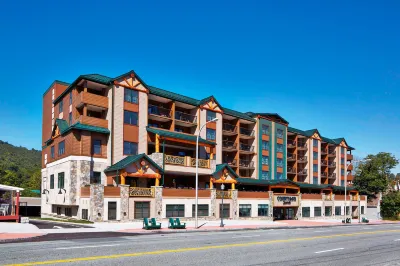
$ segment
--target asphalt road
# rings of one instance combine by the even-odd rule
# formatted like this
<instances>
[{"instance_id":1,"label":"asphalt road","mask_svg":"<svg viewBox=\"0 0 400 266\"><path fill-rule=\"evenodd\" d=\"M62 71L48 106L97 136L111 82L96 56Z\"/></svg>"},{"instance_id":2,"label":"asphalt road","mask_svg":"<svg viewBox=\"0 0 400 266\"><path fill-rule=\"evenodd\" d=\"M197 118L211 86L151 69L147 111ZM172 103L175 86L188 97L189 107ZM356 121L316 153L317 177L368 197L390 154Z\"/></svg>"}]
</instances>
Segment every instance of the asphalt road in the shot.
<instances>
[{"instance_id":1,"label":"asphalt road","mask_svg":"<svg viewBox=\"0 0 400 266\"><path fill-rule=\"evenodd\" d=\"M19 265L33 265L28 263L58 265L188 265L272 265L279 264L286 265L400 265L400 225L367 225L363 226L297 229L256 230L233 232L207 232L130 236L38 242L5 244L0 245L0 263L4 265L10 264Z\"/></svg>"}]
</instances>

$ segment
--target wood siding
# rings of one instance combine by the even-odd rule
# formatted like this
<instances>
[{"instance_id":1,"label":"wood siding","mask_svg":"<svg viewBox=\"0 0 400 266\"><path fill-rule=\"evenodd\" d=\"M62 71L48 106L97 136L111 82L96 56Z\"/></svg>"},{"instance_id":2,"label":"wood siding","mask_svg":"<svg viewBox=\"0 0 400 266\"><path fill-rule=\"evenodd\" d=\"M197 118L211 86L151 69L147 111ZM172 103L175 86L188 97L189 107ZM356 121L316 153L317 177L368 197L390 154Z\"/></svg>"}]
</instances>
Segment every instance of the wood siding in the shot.
<instances>
[{"instance_id":1,"label":"wood siding","mask_svg":"<svg viewBox=\"0 0 400 266\"><path fill-rule=\"evenodd\" d=\"M90 187L81 187L81 197L90 197Z\"/></svg>"},{"instance_id":2,"label":"wood siding","mask_svg":"<svg viewBox=\"0 0 400 266\"><path fill-rule=\"evenodd\" d=\"M242 198L257 199L267 199L269 198L269 194L266 190L266 192L256 192L242 191L238 191L238 198Z\"/></svg>"},{"instance_id":3,"label":"wood siding","mask_svg":"<svg viewBox=\"0 0 400 266\"><path fill-rule=\"evenodd\" d=\"M119 198L120 196L120 189L119 187L105 186L104 189L104 197L113 198Z\"/></svg>"},{"instance_id":4,"label":"wood siding","mask_svg":"<svg viewBox=\"0 0 400 266\"><path fill-rule=\"evenodd\" d=\"M167 188L163 188L163 197L169 197L188 198L195 198L195 190L193 189L181 189ZM198 197L201 198L210 198L211 196L210 190L198 190Z\"/></svg>"},{"instance_id":5,"label":"wood siding","mask_svg":"<svg viewBox=\"0 0 400 266\"><path fill-rule=\"evenodd\" d=\"M302 201L303 200L322 200L322 195L320 194L308 194L305 193L301 194Z\"/></svg>"}]
</instances>

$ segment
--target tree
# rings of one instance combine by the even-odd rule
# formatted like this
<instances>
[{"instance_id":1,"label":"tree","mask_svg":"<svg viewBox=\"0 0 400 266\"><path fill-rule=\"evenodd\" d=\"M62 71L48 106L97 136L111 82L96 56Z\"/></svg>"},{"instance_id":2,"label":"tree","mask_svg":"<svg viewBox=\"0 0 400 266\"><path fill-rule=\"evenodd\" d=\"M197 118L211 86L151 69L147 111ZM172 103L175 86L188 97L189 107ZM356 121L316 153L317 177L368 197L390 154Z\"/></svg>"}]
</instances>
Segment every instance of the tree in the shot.
<instances>
[{"instance_id":1,"label":"tree","mask_svg":"<svg viewBox=\"0 0 400 266\"><path fill-rule=\"evenodd\" d=\"M400 212L400 192L396 191L392 191L383 196L381 204L381 211L382 217L388 219L386 218L398 219Z\"/></svg>"},{"instance_id":2,"label":"tree","mask_svg":"<svg viewBox=\"0 0 400 266\"><path fill-rule=\"evenodd\" d=\"M353 184L358 189L360 193L368 196L368 199L375 198L378 193L382 192L386 192L388 188L391 171L397 165L399 161L391 153L381 152L375 155L369 155L363 160L359 164L355 176Z\"/></svg>"}]
</instances>

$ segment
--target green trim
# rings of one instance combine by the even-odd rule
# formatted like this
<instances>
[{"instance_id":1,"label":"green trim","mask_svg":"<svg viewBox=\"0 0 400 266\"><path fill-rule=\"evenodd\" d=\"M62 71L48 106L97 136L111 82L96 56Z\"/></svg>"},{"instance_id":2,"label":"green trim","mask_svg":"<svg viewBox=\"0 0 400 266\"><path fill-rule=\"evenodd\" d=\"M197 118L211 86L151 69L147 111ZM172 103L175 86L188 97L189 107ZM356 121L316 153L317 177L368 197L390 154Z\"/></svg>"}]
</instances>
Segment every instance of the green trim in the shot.
<instances>
[{"instance_id":1,"label":"green trim","mask_svg":"<svg viewBox=\"0 0 400 266\"><path fill-rule=\"evenodd\" d=\"M281 120L283 122L287 124L288 124L290 123L277 113L259 113L247 112L245 113L251 117L255 117L260 116L267 117L269 116L274 117ZM273 121L276 122L278 121Z\"/></svg>"},{"instance_id":2,"label":"green trim","mask_svg":"<svg viewBox=\"0 0 400 266\"><path fill-rule=\"evenodd\" d=\"M237 179L236 179L239 184L248 185L271 185L284 184L284 183L293 185L297 186L299 185L295 182L288 179L274 180L263 180L248 178L239 178Z\"/></svg>"},{"instance_id":3,"label":"green trim","mask_svg":"<svg viewBox=\"0 0 400 266\"><path fill-rule=\"evenodd\" d=\"M162 89L152 86L148 86L149 92L154 95L165 98L195 106L198 106L199 100L189 97L179 94L175 93Z\"/></svg>"},{"instance_id":4,"label":"green trim","mask_svg":"<svg viewBox=\"0 0 400 266\"><path fill-rule=\"evenodd\" d=\"M222 108L224 114L232 116L238 118L253 122L255 122L257 121L253 118L249 116L245 113L240 112L230 109L226 108Z\"/></svg>"},{"instance_id":5,"label":"green trim","mask_svg":"<svg viewBox=\"0 0 400 266\"><path fill-rule=\"evenodd\" d=\"M277 170L277 144L278 146L277 139L277 130L280 129L283 131L283 145L282 143L283 149L283 159L282 157L283 165L283 169L282 176L285 177L286 177L286 164L287 164L286 160L287 146L286 148L287 143L286 138L287 131L286 130L286 126L282 125L278 123L274 122L275 123L274 142L274 159L275 157L274 164L274 179L278 179L276 177L278 173Z\"/></svg>"},{"instance_id":6,"label":"green trim","mask_svg":"<svg viewBox=\"0 0 400 266\"><path fill-rule=\"evenodd\" d=\"M221 171L226 168L232 176L233 175L236 179L240 178L236 173L228 164L224 163L225 164L220 164L216 165L216 169L212 174L215 178L217 174L217 173Z\"/></svg>"},{"instance_id":7,"label":"green trim","mask_svg":"<svg viewBox=\"0 0 400 266\"><path fill-rule=\"evenodd\" d=\"M260 143L258 152L259 156L258 161L258 179L261 180L265 180L263 179L262 178L262 136L262 126L264 125L268 125L269 129L269 139L270 137L269 144L269 149L268 164L269 168L268 175L268 180L271 180L271 163L272 147L271 138L272 140L271 134L272 136L272 122L268 120L264 119L260 118L262 119L259 119L258 128L258 133L259 131L258 138L258 143Z\"/></svg>"},{"instance_id":8,"label":"green trim","mask_svg":"<svg viewBox=\"0 0 400 266\"><path fill-rule=\"evenodd\" d=\"M151 133L157 134L164 137L175 138L190 141L196 143L197 139L197 136L188 134L170 131L156 128L148 127L146 127L147 131ZM206 140L202 138L199 138L199 143L207 144L212 145L216 145L216 143L212 141Z\"/></svg>"},{"instance_id":9,"label":"green trim","mask_svg":"<svg viewBox=\"0 0 400 266\"><path fill-rule=\"evenodd\" d=\"M144 159L148 161L148 162L162 173L163 173L163 169L157 164L149 157L145 154L143 153L141 154L128 156L109 167L104 170L105 173L119 170L123 169L127 167L133 163L137 162L139 160Z\"/></svg>"}]
</instances>

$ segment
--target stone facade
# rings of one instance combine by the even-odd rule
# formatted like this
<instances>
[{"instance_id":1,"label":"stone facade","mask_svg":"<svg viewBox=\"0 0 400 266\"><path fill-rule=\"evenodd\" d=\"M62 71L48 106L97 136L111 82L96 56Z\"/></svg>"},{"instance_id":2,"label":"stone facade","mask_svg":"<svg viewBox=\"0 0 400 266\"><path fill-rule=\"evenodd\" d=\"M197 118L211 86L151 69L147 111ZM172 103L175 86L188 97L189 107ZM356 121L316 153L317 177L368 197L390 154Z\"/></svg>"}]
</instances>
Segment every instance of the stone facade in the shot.
<instances>
[{"instance_id":1,"label":"stone facade","mask_svg":"<svg viewBox=\"0 0 400 266\"><path fill-rule=\"evenodd\" d=\"M154 153L149 156L157 165L159 165L162 169L163 167L163 153Z\"/></svg>"},{"instance_id":2,"label":"stone facade","mask_svg":"<svg viewBox=\"0 0 400 266\"><path fill-rule=\"evenodd\" d=\"M72 205L76 205L76 199L78 187L78 178L77 174L78 170L77 168L78 162L79 161L73 160L70 161L71 165L70 174L70 180L69 178L70 184L70 188L69 192L70 202Z\"/></svg>"},{"instance_id":3,"label":"stone facade","mask_svg":"<svg viewBox=\"0 0 400 266\"><path fill-rule=\"evenodd\" d=\"M81 186L89 185L90 183L90 172L91 165L90 161L80 161L80 177L79 175L81 182Z\"/></svg>"},{"instance_id":4,"label":"stone facade","mask_svg":"<svg viewBox=\"0 0 400 266\"><path fill-rule=\"evenodd\" d=\"M152 188L154 189L155 205L156 209L155 212L156 218L161 218L162 216L162 187L158 186L153 186Z\"/></svg>"},{"instance_id":5,"label":"stone facade","mask_svg":"<svg viewBox=\"0 0 400 266\"><path fill-rule=\"evenodd\" d=\"M127 185L119 185L120 189L121 205L120 211L121 209L120 220L123 221L128 221L129 219L129 186Z\"/></svg>"},{"instance_id":6,"label":"stone facade","mask_svg":"<svg viewBox=\"0 0 400 266\"><path fill-rule=\"evenodd\" d=\"M98 184L92 184L94 185L90 185L90 204L91 212L90 210L91 215L90 220L95 222L99 222L104 220L104 185Z\"/></svg>"},{"instance_id":7,"label":"stone facade","mask_svg":"<svg viewBox=\"0 0 400 266\"><path fill-rule=\"evenodd\" d=\"M210 216L217 218L215 217L217 217L216 210L217 205L216 200L216 189L210 189L210 196L211 200L210 209Z\"/></svg>"},{"instance_id":8,"label":"stone facade","mask_svg":"<svg viewBox=\"0 0 400 266\"><path fill-rule=\"evenodd\" d=\"M232 217L233 219L237 219L239 218L238 205L238 190L234 189L236 190L231 190L232 205Z\"/></svg>"}]
</instances>

